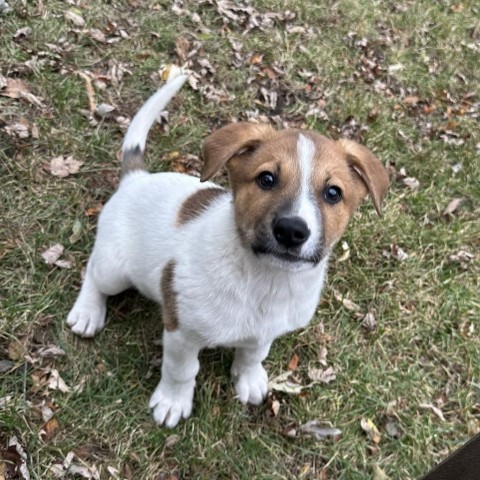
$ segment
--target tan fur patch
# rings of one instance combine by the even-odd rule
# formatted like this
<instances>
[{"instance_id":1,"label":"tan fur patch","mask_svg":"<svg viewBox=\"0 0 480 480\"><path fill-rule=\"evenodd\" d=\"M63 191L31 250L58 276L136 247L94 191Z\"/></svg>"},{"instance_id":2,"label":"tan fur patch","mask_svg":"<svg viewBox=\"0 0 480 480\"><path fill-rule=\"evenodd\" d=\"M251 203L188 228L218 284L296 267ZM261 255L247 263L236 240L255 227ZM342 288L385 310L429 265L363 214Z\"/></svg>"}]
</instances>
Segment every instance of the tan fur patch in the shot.
<instances>
[{"instance_id":1,"label":"tan fur patch","mask_svg":"<svg viewBox=\"0 0 480 480\"><path fill-rule=\"evenodd\" d=\"M338 143L313 132L301 132L314 142L316 150L312 175L312 189L315 195L321 213L323 238L323 247L329 251L341 237L345 230L350 218L360 202L367 193L365 186L360 182L356 181L354 174L347 162L344 150ZM324 197L325 189L330 186L340 187L342 194L342 201L332 205L327 202Z\"/></svg>"},{"instance_id":2,"label":"tan fur patch","mask_svg":"<svg viewBox=\"0 0 480 480\"><path fill-rule=\"evenodd\" d=\"M177 225L182 225L200 216L211 204L214 200L227 193L225 189L214 187L200 189L186 199L181 206L177 216Z\"/></svg>"},{"instance_id":3,"label":"tan fur patch","mask_svg":"<svg viewBox=\"0 0 480 480\"><path fill-rule=\"evenodd\" d=\"M144 161L144 152L137 146L133 148L125 151L122 154L121 177L123 177L128 173L137 170L147 170Z\"/></svg>"},{"instance_id":4,"label":"tan fur patch","mask_svg":"<svg viewBox=\"0 0 480 480\"><path fill-rule=\"evenodd\" d=\"M163 303L162 304L162 311L164 327L167 331L175 331L178 327L178 316L176 298L176 293L174 289L174 281L175 261L172 260L163 268L161 279L161 291Z\"/></svg>"},{"instance_id":5,"label":"tan fur patch","mask_svg":"<svg viewBox=\"0 0 480 480\"><path fill-rule=\"evenodd\" d=\"M236 221L243 240L249 242L253 241L257 229L263 225L268 228L273 220L273 216L285 206L291 205L300 191L301 179L296 148L296 138L298 131L290 130L276 133L262 143L259 149L251 154L242 155L232 158L228 165L230 180L234 194ZM262 190L256 182L256 178L264 171L272 172L276 177L275 187L271 190Z\"/></svg>"}]
</instances>

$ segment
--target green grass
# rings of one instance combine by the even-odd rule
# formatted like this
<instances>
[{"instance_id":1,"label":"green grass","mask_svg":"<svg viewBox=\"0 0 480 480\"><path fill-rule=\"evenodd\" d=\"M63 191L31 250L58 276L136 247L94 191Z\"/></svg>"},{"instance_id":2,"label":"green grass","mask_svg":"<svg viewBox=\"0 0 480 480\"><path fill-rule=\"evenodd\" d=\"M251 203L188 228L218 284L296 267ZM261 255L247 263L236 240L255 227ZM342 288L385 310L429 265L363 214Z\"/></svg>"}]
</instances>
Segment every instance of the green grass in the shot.
<instances>
[{"instance_id":1,"label":"green grass","mask_svg":"<svg viewBox=\"0 0 480 480\"><path fill-rule=\"evenodd\" d=\"M0 410L0 453L11 435L17 435L28 454L28 467L33 479L50 478L49 467L63 460L72 449L88 465L95 465L106 480L109 466L121 472L117 478L136 479L188 478L263 479L372 479L375 463L394 479L415 479L480 430L479 294L480 200L478 146L479 10L474 1L410 2L347 0L320 2L267 0L253 2L259 12L292 10L298 16L290 23L310 29L308 33L288 33L283 20L276 20L264 31L255 28L243 35L245 25L225 23L213 4L186 1L184 7L201 18L201 24L187 15L174 15L169 1L135 2L87 2L80 10L87 27L75 29L63 19L67 3L51 0L40 13L35 3L19 4L8 14L0 14L0 74L28 81L32 93L44 99L45 109L0 95L1 248L0 360L9 358L12 342L18 338L25 349L12 359L12 369L0 375L0 397L13 396L9 404ZM211 129L256 109L275 123L314 128L334 138L353 132L345 127L352 117L357 123L357 138L399 173L401 168L421 183L417 190L406 187L399 176L393 178L382 219L377 218L369 201L357 212L344 238L350 248L350 258L340 263L341 247L337 249L317 315L306 330L278 339L265 363L270 377L285 371L293 352L301 358L295 375L306 384L308 365L319 367L318 354L322 345L328 348L327 362L337 370L337 379L327 385L316 385L298 397L275 393L281 410L273 417L268 406L245 407L237 403L228 373L233 353L227 350L203 351L192 417L172 431L154 426L146 404L158 380L161 324L157 306L132 292L110 299L108 327L93 341L79 340L63 323L79 289L81 273L93 243L96 217L85 212L106 200L115 189L119 167L115 157L124 133L115 120L119 114L130 118L159 83L154 74L162 64L176 62L175 41L180 36L201 42L201 53L217 70L200 83L224 90L233 98L218 105L191 89L184 89L170 107L169 132L156 126L149 140L147 160L152 170L169 170L170 162L158 160L171 152L198 154L202 140ZM85 84L77 70L105 76L114 60L130 70L118 84L95 89L95 102L113 104L117 111L93 127L81 110L89 110ZM284 436L286 427L313 419L329 421L344 433L336 442ZM73 391L35 390L32 376L43 367L55 367ZM52 176L43 166L57 155L71 155L85 163L78 174L62 179ZM56 242L64 244L72 270L47 267L39 254ZM357 317L334 297L342 294L376 316L376 331L368 334ZM59 428L47 442L40 439L42 401L54 406ZM130 36L110 45L89 38L88 29L113 30L112 22ZM12 138L4 127L22 119L39 128L38 138ZM277 90L288 101L273 112L261 104L260 86ZM383 436L376 447L360 428L361 417L373 419ZM45 344L58 344L67 354L52 360L38 360L38 349ZM465 200L449 220L441 215L450 201L458 196ZM402 263L388 255L392 244L402 247L410 256ZM443 142L444 131L453 131L464 143L458 147ZM470 262L458 263L449 259L463 249L475 256ZM231 41L241 42L242 66L235 66ZM14 40L15 31L28 25L33 29L28 40ZM419 405L428 402L442 409L446 421ZM398 439L388 436L385 424L394 421L401 434ZM273 82L262 71L265 67L284 69ZM305 115L321 99L325 115ZM74 244L69 241L75 223L82 225L80 237ZM251 67L249 60L254 52L263 54L263 62ZM418 96L418 106L404 101L407 96ZM36 56L38 62L33 70L24 64ZM316 76L307 88L306 70ZM451 168L460 162L462 169L455 175Z\"/></svg>"}]
</instances>

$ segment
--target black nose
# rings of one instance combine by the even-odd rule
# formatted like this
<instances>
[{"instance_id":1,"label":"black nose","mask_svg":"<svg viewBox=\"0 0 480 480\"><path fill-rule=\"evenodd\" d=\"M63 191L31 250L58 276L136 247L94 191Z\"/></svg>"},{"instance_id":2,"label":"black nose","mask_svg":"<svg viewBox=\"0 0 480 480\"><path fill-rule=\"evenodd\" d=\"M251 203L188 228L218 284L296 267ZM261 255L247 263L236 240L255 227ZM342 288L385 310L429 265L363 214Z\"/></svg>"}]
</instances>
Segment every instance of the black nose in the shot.
<instances>
[{"instance_id":1,"label":"black nose","mask_svg":"<svg viewBox=\"0 0 480 480\"><path fill-rule=\"evenodd\" d=\"M302 244L308 239L310 232L305 221L298 217L283 217L273 222L273 234L278 243L288 248L300 246Z\"/></svg>"}]
</instances>

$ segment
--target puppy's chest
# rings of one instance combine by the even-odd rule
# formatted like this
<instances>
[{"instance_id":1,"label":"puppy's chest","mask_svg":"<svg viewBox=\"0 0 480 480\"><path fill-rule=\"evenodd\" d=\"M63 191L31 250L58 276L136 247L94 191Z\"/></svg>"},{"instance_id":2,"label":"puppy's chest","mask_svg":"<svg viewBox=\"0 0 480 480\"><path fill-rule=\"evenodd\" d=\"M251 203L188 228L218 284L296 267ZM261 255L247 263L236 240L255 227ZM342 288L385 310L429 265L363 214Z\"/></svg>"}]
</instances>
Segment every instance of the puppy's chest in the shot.
<instances>
[{"instance_id":1,"label":"puppy's chest","mask_svg":"<svg viewBox=\"0 0 480 480\"><path fill-rule=\"evenodd\" d=\"M179 294L180 320L181 326L195 332L206 346L239 346L268 343L285 333L305 326L313 316L322 284L307 285L300 281L294 282L283 279L273 279L262 276L246 278L234 276L230 278L204 280L203 286L184 290ZM199 296L194 293L204 290Z\"/></svg>"}]
</instances>

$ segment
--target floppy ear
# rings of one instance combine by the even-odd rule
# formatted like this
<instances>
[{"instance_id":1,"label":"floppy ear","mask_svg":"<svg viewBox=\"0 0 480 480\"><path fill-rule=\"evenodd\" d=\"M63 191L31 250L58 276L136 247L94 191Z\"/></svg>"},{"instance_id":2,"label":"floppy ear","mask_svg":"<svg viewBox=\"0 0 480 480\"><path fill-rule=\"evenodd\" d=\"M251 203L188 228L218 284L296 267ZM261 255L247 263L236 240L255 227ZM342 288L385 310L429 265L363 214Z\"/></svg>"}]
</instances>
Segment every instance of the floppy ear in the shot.
<instances>
[{"instance_id":1,"label":"floppy ear","mask_svg":"<svg viewBox=\"0 0 480 480\"><path fill-rule=\"evenodd\" d=\"M370 150L351 140L342 139L338 141L343 147L347 155L347 160L352 169L358 174L366 186L375 208L380 216L382 212L382 202L387 192L389 184L389 179L387 171L380 161L376 158Z\"/></svg>"},{"instance_id":2,"label":"floppy ear","mask_svg":"<svg viewBox=\"0 0 480 480\"><path fill-rule=\"evenodd\" d=\"M276 131L270 126L265 124L256 124L244 122L230 124L218 130L208 137L204 142L202 150L204 165L201 177L202 182L208 180L216 173L233 157L256 149L261 142Z\"/></svg>"}]
</instances>

